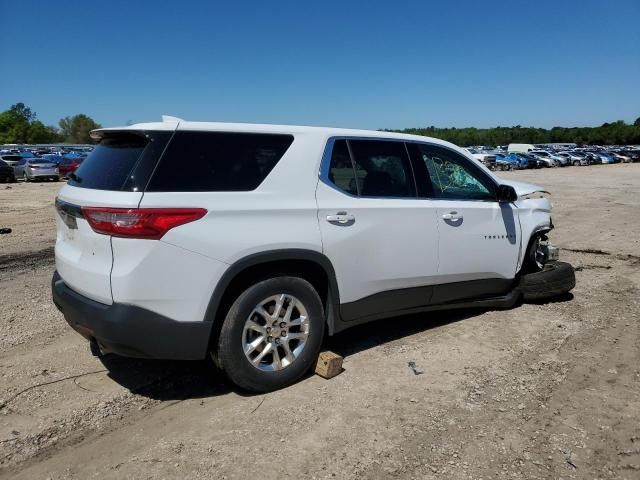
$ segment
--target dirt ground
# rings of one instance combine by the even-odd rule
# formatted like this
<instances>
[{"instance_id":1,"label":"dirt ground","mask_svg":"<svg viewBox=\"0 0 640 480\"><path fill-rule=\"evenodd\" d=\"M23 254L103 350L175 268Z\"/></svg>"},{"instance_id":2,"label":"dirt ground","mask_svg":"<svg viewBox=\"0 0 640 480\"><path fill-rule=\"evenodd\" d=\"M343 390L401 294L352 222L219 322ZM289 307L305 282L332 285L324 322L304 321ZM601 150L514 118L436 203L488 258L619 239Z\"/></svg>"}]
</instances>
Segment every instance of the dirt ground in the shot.
<instances>
[{"instance_id":1,"label":"dirt ground","mask_svg":"<svg viewBox=\"0 0 640 480\"><path fill-rule=\"evenodd\" d=\"M0 185L0 227L12 227L13 233L0 236L0 479L162 478L278 479L287 478L536 479L583 478L640 479L640 163L514 172L503 176L545 185L553 193L555 230L550 238L562 248L561 257L577 266L577 286L572 295L551 303L523 305L507 311L438 312L382 321L353 329L328 340L327 347L345 356L344 373L329 381L312 375L292 387L265 395L250 395L234 390L204 362L141 361L109 356L99 359L91 356L86 342L69 328L50 301L50 280L53 269L52 245L55 239L53 200L60 184L28 184ZM418 376L407 364L415 361Z\"/></svg>"}]
</instances>

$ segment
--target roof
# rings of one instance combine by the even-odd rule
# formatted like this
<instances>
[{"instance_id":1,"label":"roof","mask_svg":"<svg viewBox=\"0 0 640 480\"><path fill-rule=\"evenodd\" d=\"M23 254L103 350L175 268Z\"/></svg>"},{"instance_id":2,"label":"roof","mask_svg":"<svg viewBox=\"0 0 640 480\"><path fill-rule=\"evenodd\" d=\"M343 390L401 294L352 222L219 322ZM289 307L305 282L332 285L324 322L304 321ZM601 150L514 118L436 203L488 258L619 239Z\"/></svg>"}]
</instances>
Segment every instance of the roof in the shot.
<instances>
[{"instance_id":1,"label":"roof","mask_svg":"<svg viewBox=\"0 0 640 480\"><path fill-rule=\"evenodd\" d=\"M421 141L450 146L454 146L448 142L438 139L429 137L391 132L369 130L326 127L286 125L241 123L205 122L186 121L175 117L163 116L161 122L140 123L127 126L96 129L91 132L94 138L99 138L101 132L112 131L125 131L129 130L136 131L144 130L167 131L177 130L200 131L213 131L259 133L302 134L316 135L328 138L334 136L367 137L401 139L411 141Z\"/></svg>"}]
</instances>

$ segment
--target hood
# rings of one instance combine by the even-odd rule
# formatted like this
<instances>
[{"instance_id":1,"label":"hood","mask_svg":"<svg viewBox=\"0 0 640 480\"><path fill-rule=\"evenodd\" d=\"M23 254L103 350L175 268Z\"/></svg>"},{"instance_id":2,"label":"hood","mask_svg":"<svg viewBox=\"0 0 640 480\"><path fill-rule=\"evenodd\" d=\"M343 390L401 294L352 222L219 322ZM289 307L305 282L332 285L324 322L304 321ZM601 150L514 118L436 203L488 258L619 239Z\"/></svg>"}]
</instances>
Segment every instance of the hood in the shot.
<instances>
[{"instance_id":1,"label":"hood","mask_svg":"<svg viewBox=\"0 0 640 480\"><path fill-rule=\"evenodd\" d=\"M513 187L519 197L530 194L538 192L549 193L545 188L540 186L523 182L513 181L512 180L500 179L502 184L505 184Z\"/></svg>"}]
</instances>

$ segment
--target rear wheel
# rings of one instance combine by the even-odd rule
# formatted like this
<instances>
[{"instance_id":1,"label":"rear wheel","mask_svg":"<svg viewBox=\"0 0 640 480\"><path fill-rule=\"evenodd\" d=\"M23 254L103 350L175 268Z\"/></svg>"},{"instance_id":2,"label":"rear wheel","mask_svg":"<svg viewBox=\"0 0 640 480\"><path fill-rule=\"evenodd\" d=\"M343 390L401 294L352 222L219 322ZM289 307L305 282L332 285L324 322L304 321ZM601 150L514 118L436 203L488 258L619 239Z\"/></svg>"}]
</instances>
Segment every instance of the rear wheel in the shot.
<instances>
[{"instance_id":1,"label":"rear wheel","mask_svg":"<svg viewBox=\"0 0 640 480\"><path fill-rule=\"evenodd\" d=\"M573 161L573 165L576 166L580 166L580 162L578 160L574 160L576 161Z\"/></svg>"},{"instance_id":2,"label":"rear wheel","mask_svg":"<svg viewBox=\"0 0 640 480\"><path fill-rule=\"evenodd\" d=\"M322 303L314 287L306 280L296 277L283 276L264 280L248 288L236 299L226 316L219 335L216 352L212 352L221 368L232 382L244 389L259 392L271 391L290 385L303 376L314 365L324 337L324 313Z\"/></svg>"}]
</instances>

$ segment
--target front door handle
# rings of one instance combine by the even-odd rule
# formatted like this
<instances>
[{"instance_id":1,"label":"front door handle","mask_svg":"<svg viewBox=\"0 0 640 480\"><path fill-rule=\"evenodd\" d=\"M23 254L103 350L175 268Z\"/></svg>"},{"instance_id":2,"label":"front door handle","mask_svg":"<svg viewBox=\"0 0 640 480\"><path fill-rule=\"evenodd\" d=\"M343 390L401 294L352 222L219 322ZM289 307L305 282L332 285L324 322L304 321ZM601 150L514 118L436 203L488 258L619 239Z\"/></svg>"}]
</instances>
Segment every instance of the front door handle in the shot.
<instances>
[{"instance_id":1,"label":"front door handle","mask_svg":"<svg viewBox=\"0 0 640 480\"><path fill-rule=\"evenodd\" d=\"M343 225L349 224L355 222L355 216L344 212L338 212L334 215L329 215L325 218L329 223Z\"/></svg>"},{"instance_id":2,"label":"front door handle","mask_svg":"<svg viewBox=\"0 0 640 480\"><path fill-rule=\"evenodd\" d=\"M441 215L444 220L458 221L463 219L463 215L461 214L457 214L459 213L454 211L452 212Z\"/></svg>"}]
</instances>

